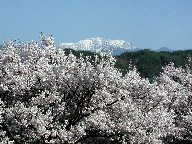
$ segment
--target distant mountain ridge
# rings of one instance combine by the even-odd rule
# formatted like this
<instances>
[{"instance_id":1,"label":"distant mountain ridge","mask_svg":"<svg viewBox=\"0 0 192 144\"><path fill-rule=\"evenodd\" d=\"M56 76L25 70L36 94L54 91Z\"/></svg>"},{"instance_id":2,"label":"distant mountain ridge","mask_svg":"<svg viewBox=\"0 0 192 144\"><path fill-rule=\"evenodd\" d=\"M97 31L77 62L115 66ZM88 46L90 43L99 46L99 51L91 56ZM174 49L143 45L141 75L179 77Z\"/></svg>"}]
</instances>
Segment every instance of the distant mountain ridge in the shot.
<instances>
[{"instance_id":1,"label":"distant mountain ridge","mask_svg":"<svg viewBox=\"0 0 192 144\"><path fill-rule=\"evenodd\" d=\"M162 47L154 51L159 52L165 51L169 52L173 52L174 51L166 47Z\"/></svg>"},{"instance_id":2,"label":"distant mountain ridge","mask_svg":"<svg viewBox=\"0 0 192 144\"><path fill-rule=\"evenodd\" d=\"M114 40L106 39L99 37L95 37L97 38L91 38L83 40L81 40L77 43L64 43L60 44L60 47L64 49L66 48L70 48L76 50L80 50L96 52L105 51L110 51L114 52L111 54L116 55L118 55L124 52L131 51L135 49L137 47L132 44L123 40Z\"/></svg>"}]
</instances>

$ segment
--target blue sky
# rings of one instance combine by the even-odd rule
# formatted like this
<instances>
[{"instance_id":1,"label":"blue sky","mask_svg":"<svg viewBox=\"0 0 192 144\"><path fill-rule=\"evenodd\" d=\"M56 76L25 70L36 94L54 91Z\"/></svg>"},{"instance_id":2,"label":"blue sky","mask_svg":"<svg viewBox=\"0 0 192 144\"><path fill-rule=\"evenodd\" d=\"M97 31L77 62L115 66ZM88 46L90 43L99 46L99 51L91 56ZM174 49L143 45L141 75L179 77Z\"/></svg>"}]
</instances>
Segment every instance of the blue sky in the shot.
<instances>
[{"instance_id":1,"label":"blue sky","mask_svg":"<svg viewBox=\"0 0 192 144\"><path fill-rule=\"evenodd\" d=\"M24 42L34 40L39 42L39 36L41 31L48 35L53 34L56 43L69 42L77 42L82 39L94 37L102 37L108 39L122 39L142 48L148 48L157 49L164 46L173 49L192 49L192 0L0 0L0 43L6 40L10 37L13 39L19 39Z\"/></svg>"}]
</instances>

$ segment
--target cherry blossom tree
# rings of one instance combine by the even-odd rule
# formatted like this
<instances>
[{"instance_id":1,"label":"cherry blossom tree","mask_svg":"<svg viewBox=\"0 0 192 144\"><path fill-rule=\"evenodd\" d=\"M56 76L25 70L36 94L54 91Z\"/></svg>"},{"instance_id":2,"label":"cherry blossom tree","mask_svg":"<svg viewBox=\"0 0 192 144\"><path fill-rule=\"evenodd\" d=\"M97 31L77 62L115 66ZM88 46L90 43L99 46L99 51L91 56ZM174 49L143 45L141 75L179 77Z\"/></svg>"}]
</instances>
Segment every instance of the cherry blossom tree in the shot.
<instances>
[{"instance_id":1,"label":"cherry blossom tree","mask_svg":"<svg viewBox=\"0 0 192 144\"><path fill-rule=\"evenodd\" d=\"M100 58L95 54L94 61L90 62L90 57L82 58L84 57L76 58L72 53L65 55L63 50L56 47L52 36L47 37L41 32L41 45L35 42L22 44L9 40L5 43L0 54L0 143L6 143L11 142L16 144L25 143L95 143L103 142L110 143L150 143L155 144L164 143L169 137L170 141L174 138L183 139L186 134L190 134L192 116L191 109L191 87L192 79L190 65L186 70L181 68L175 68L173 64L166 66L160 77L151 84L148 79L141 78L135 68L131 69L124 77L114 66L116 59L109 54L102 52Z\"/></svg>"}]
</instances>

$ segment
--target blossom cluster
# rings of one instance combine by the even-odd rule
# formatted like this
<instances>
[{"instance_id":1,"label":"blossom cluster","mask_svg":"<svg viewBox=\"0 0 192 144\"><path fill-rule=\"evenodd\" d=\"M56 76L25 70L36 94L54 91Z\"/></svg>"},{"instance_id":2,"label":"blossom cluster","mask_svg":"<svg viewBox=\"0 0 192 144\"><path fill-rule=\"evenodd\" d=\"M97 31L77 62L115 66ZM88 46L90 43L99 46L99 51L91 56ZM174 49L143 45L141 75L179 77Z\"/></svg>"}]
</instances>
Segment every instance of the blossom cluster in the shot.
<instances>
[{"instance_id":1,"label":"blossom cluster","mask_svg":"<svg viewBox=\"0 0 192 144\"><path fill-rule=\"evenodd\" d=\"M15 143L15 144L36 142L41 143L94 143L94 141L103 141L123 143L145 143L158 144L163 143L170 137L170 141L174 138L182 139L187 135L192 135L189 130L192 126L192 75L190 65L186 69L174 67L174 64L167 65L162 73L154 82L150 83L148 79L141 78L137 70L133 67L124 77L118 69L114 67L115 62L115 58L107 53L101 53L99 58L96 54L93 62L91 62L89 57L83 58L81 55L79 59L72 54L65 55L64 51L56 47L52 36L47 37L41 33L41 45L35 42L22 44L9 40L5 43L0 53L0 143Z\"/></svg>"}]
</instances>

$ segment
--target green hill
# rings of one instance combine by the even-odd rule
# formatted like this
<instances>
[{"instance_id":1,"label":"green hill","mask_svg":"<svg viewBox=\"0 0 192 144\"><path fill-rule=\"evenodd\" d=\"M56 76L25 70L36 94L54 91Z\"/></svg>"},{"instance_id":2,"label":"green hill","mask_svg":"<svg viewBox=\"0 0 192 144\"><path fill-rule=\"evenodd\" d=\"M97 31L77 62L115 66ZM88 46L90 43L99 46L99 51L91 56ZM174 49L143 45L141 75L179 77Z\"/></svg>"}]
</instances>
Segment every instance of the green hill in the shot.
<instances>
[{"instance_id":1,"label":"green hill","mask_svg":"<svg viewBox=\"0 0 192 144\"><path fill-rule=\"evenodd\" d=\"M156 52L146 49L135 52L127 52L120 55L116 57L117 61L116 63L116 67L121 69L123 73L127 73L125 72L129 69L128 68L131 60L132 65L135 66L140 73L141 76L147 78L152 79L160 74L161 71L162 73L162 67L163 67L171 62L173 62L174 63L176 67L181 67L179 66L185 67L188 62L188 57L189 55L192 56L192 50L188 50L180 51L182 50L171 52L164 51L162 52Z\"/></svg>"}]
</instances>

